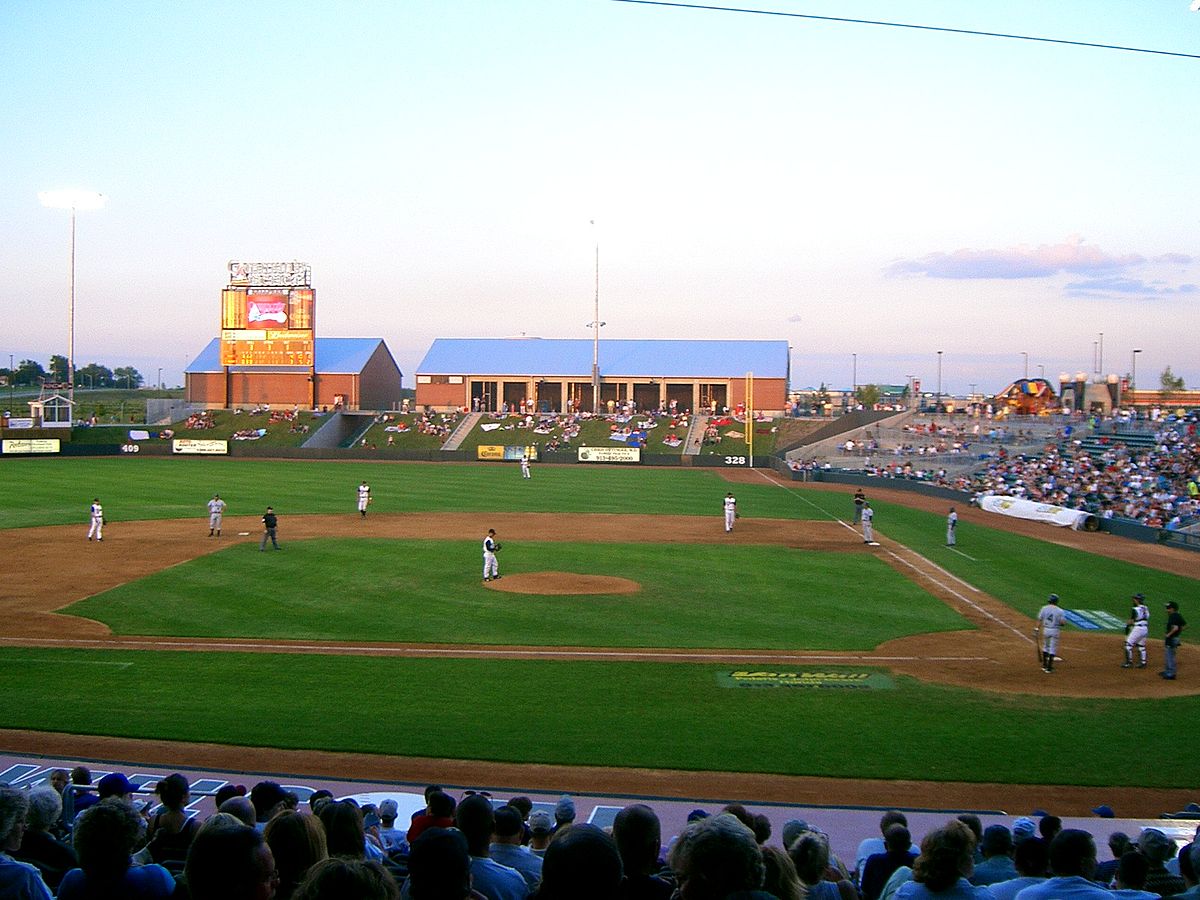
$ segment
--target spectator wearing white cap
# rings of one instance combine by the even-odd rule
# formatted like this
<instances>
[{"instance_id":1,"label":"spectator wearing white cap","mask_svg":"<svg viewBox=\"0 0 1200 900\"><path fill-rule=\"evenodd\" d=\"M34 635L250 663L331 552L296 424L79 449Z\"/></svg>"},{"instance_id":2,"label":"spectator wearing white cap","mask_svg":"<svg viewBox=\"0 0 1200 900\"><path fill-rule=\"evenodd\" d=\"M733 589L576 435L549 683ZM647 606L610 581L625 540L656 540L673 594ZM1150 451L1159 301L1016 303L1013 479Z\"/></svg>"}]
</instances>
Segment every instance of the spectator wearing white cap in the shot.
<instances>
[{"instance_id":1,"label":"spectator wearing white cap","mask_svg":"<svg viewBox=\"0 0 1200 900\"><path fill-rule=\"evenodd\" d=\"M543 810L535 810L529 814L528 822L530 833L529 849L535 856L543 857L554 833L554 822L551 814Z\"/></svg>"}]
</instances>

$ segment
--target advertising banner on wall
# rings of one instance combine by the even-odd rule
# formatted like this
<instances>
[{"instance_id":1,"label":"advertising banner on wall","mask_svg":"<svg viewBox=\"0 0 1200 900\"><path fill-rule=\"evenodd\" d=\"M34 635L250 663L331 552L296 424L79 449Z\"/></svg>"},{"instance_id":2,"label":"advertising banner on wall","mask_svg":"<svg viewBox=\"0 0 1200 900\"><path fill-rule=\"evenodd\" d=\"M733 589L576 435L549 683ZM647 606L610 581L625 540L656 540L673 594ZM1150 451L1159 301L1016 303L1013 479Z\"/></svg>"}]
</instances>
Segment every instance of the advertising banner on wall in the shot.
<instances>
[{"instance_id":1,"label":"advertising banner on wall","mask_svg":"<svg viewBox=\"0 0 1200 900\"><path fill-rule=\"evenodd\" d=\"M640 463L640 448L630 447L579 447L578 452L578 462L625 463Z\"/></svg>"},{"instance_id":2,"label":"advertising banner on wall","mask_svg":"<svg viewBox=\"0 0 1200 900\"><path fill-rule=\"evenodd\" d=\"M4 454L52 454L60 452L61 444L60 439L5 439L0 446L0 451Z\"/></svg>"},{"instance_id":3,"label":"advertising banner on wall","mask_svg":"<svg viewBox=\"0 0 1200 900\"><path fill-rule=\"evenodd\" d=\"M482 445L477 448L477 458L481 460L492 460L517 461L527 457L531 460L537 460L537 447L486 445Z\"/></svg>"},{"instance_id":4,"label":"advertising banner on wall","mask_svg":"<svg viewBox=\"0 0 1200 900\"><path fill-rule=\"evenodd\" d=\"M228 454L228 441L222 440L188 439L174 439L172 443L172 453L177 454L206 455L221 455Z\"/></svg>"}]
</instances>

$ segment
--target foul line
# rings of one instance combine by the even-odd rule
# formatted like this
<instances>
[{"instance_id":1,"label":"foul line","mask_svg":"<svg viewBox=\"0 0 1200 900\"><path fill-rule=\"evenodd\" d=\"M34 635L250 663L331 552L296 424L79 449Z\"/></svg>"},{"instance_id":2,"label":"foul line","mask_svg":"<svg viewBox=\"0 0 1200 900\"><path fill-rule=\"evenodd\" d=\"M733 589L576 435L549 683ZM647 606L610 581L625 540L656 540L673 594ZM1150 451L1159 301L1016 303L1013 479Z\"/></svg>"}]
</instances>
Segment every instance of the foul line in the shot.
<instances>
[{"instance_id":1,"label":"foul line","mask_svg":"<svg viewBox=\"0 0 1200 900\"><path fill-rule=\"evenodd\" d=\"M1001 619L994 614L918 567L890 549L884 548L887 553L898 562L909 567L915 572L926 578L997 624L1009 630L1026 642L1032 644L1037 643L1019 629ZM907 551L927 565L953 579L968 588L977 592L978 590L910 548L905 547ZM856 534L857 530L798 492L789 491L794 496L802 500ZM787 491L786 486L768 477L759 470L760 475L769 482Z\"/></svg>"},{"instance_id":2,"label":"foul line","mask_svg":"<svg viewBox=\"0 0 1200 900\"><path fill-rule=\"evenodd\" d=\"M977 559L966 554L959 550L954 547L946 547L951 551L972 561L978 561Z\"/></svg>"},{"instance_id":3,"label":"foul line","mask_svg":"<svg viewBox=\"0 0 1200 900\"><path fill-rule=\"evenodd\" d=\"M864 654L842 654L817 653L809 654L760 652L742 650L729 653L654 652L642 649L616 650L491 649L352 646L341 645L223 642L101 640L97 639L49 639L0 637L0 644L43 647L82 647L104 649L166 649L223 652L267 652L318 653L334 655L366 654L385 656L420 656L502 658L633 658L649 660L673 659L731 664L752 664L764 661L865 663L934 661L979 662L992 661L987 656L880 656ZM97 663L127 667L133 663Z\"/></svg>"}]
</instances>

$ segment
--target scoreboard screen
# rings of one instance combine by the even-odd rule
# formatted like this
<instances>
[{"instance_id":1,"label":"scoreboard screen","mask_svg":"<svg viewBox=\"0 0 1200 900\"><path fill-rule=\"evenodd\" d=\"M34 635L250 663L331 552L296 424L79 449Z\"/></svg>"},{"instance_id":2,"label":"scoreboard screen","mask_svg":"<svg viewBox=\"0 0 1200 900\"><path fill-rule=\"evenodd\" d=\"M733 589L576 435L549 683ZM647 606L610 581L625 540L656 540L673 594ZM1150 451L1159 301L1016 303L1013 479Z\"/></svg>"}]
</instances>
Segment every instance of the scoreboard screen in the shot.
<instances>
[{"instance_id":1,"label":"scoreboard screen","mask_svg":"<svg viewBox=\"0 0 1200 900\"><path fill-rule=\"evenodd\" d=\"M226 366L297 366L312 367L314 363L314 342L313 319L315 293L311 288L231 287L222 291L221 365Z\"/></svg>"}]
</instances>

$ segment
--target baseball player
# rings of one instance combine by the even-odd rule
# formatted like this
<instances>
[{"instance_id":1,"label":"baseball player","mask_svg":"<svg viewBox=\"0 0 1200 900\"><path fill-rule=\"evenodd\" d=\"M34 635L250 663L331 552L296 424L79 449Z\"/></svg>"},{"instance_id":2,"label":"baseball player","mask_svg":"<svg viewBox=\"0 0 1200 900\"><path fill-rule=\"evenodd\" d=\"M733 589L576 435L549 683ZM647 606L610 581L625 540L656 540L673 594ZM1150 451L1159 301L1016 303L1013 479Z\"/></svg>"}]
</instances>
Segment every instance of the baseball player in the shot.
<instances>
[{"instance_id":1,"label":"baseball player","mask_svg":"<svg viewBox=\"0 0 1200 900\"><path fill-rule=\"evenodd\" d=\"M958 520L958 516L955 507L951 506L947 518L947 523L946 540L947 546L952 547L956 545L956 528Z\"/></svg>"},{"instance_id":2,"label":"baseball player","mask_svg":"<svg viewBox=\"0 0 1200 900\"><path fill-rule=\"evenodd\" d=\"M502 547L495 539L496 533L494 529L489 529L482 545L483 549L483 582L500 579L496 554Z\"/></svg>"},{"instance_id":3,"label":"baseball player","mask_svg":"<svg viewBox=\"0 0 1200 900\"><path fill-rule=\"evenodd\" d=\"M97 541L102 541L102 531L104 523L104 513L99 498L95 498L90 507L90 525L87 537L88 541L92 540L94 536Z\"/></svg>"},{"instance_id":4,"label":"baseball player","mask_svg":"<svg viewBox=\"0 0 1200 900\"><path fill-rule=\"evenodd\" d=\"M1065 621L1065 614L1059 606L1059 598L1057 594L1050 594L1046 605L1042 607L1037 616L1038 625L1034 629L1035 640L1040 637L1042 668L1045 673L1052 673L1054 661L1061 629Z\"/></svg>"},{"instance_id":5,"label":"baseball player","mask_svg":"<svg viewBox=\"0 0 1200 900\"><path fill-rule=\"evenodd\" d=\"M874 512L869 502L864 501L861 516L862 531L865 545L874 543L873 530L873 520Z\"/></svg>"},{"instance_id":6,"label":"baseball player","mask_svg":"<svg viewBox=\"0 0 1200 900\"><path fill-rule=\"evenodd\" d=\"M264 527L264 531L260 543L260 552L265 550L268 539L270 540L275 550L280 550L276 537L277 523L277 517L272 507L268 505L262 518L262 523Z\"/></svg>"},{"instance_id":7,"label":"baseball player","mask_svg":"<svg viewBox=\"0 0 1200 900\"><path fill-rule=\"evenodd\" d=\"M209 513L210 537L215 536L219 537L221 533L223 514L226 504L219 496L219 494L214 494L213 498L208 502L207 506Z\"/></svg>"},{"instance_id":8,"label":"baseball player","mask_svg":"<svg viewBox=\"0 0 1200 900\"><path fill-rule=\"evenodd\" d=\"M530 462L528 452L520 459L521 472L523 479L530 479Z\"/></svg>"},{"instance_id":9,"label":"baseball player","mask_svg":"<svg viewBox=\"0 0 1200 900\"><path fill-rule=\"evenodd\" d=\"M370 487L364 478L358 489L358 503L357 508L360 514L360 517L365 518L367 513L367 508L371 500Z\"/></svg>"},{"instance_id":10,"label":"baseball player","mask_svg":"<svg viewBox=\"0 0 1200 900\"><path fill-rule=\"evenodd\" d=\"M1138 647L1140 659L1137 668L1147 668L1147 656L1146 643L1148 634L1149 616L1149 610L1143 594L1139 593L1133 595L1134 604L1127 623L1127 634L1125 642L1125 659L1121 668L1133 668L1133 647Z\"/></svg>"},{"instance_id":11,"label":"baseball player","mask_svg":"<svg viewBox=\"0 0 1200 900\"><path fill-rule=\"evenodd\" d=\"M724 499L723 503L725 532L731 532L737 517L736 502L734 495L730 492Z\"/></svg>"}]
</instances>

